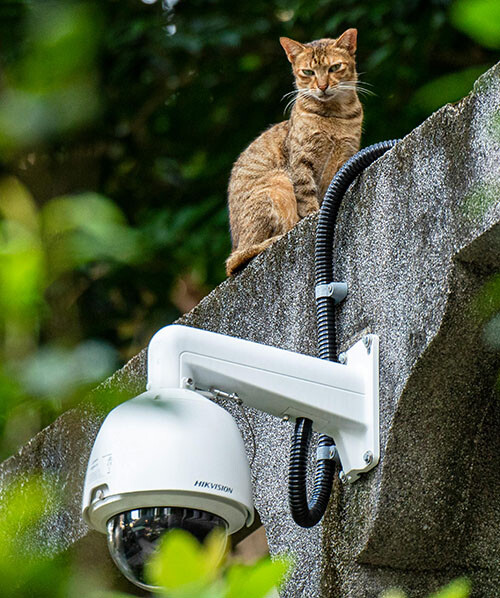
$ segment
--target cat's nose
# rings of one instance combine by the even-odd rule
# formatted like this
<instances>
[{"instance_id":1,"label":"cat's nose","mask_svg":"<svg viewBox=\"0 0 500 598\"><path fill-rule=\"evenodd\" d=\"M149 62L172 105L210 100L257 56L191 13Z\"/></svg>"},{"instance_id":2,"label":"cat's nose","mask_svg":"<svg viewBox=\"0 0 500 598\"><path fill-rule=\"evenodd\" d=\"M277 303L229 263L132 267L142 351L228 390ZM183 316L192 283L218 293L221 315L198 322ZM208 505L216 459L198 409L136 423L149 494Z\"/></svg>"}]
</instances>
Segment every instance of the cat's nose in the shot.
<instances>
[{"instance_id":1,"label":"cat's nose","mask_svg":"<svg viewBox=\"0 0 500 598\"><path fill-rule=\"evenodd\" d=\"M327 89L328 85L327 83L320 83L322 84L318 84L318 88L322 91L324 92Z\"/></svg>"}]
</instances>

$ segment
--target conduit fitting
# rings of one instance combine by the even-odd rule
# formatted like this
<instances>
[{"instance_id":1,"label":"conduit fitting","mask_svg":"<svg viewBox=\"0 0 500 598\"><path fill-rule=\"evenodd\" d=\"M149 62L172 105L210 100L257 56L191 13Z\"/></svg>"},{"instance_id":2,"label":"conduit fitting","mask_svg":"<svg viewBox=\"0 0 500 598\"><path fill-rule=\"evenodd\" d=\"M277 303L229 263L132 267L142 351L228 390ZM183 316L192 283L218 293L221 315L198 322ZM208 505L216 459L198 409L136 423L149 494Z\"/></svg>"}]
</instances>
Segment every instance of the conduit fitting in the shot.
<instances>
[{"instance_id":1,"label":"conduit fitting","mask_svg":"<svg viewBox=\"0 0 500 598\"><path fill-rule=\"evenodd\" d=\"M316 299L324 297L332 298L332 299L336 305L346 298L348 290L347 283L343 282L332 282L327 284L320 284L315 287L315 295Z\"/></svg>"}]
</instances>

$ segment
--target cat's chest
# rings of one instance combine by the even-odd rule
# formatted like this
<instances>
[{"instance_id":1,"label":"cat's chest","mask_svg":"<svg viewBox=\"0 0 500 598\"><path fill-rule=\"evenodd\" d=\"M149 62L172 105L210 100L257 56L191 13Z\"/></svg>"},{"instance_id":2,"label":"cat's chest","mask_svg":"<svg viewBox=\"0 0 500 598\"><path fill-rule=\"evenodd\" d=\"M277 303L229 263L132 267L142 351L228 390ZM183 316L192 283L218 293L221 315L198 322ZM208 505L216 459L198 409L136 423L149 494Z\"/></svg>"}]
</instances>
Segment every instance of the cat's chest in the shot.
<instances>
[{"instance_id":1,"label":"cat's chest","mask_svg":"<svg viewBox=\"0 0 500 598\"><path fill-rule=\"evenodd\" d=\"M292 139L290 146L292 159L290 165L297 164L307 164L312 172L317 183L319 177L333 157L338 151L341 142L333 132L322 130L302 130L301 134Z\"/></svg>"},{"instance_id":2,"label":"cat's chest","mask_svg":"<svg viewBox=\"0 0 500 598\"><path fill-rule=\"evenodd\" d=\"M308 154L310 157L323 162L327 160L333 149L341 143L342 137L346 134L335 123L323 122L318 123L314 118L300 123L290 129L289 142L290 150L294 153Z\"/></svg>"}]
</instances>

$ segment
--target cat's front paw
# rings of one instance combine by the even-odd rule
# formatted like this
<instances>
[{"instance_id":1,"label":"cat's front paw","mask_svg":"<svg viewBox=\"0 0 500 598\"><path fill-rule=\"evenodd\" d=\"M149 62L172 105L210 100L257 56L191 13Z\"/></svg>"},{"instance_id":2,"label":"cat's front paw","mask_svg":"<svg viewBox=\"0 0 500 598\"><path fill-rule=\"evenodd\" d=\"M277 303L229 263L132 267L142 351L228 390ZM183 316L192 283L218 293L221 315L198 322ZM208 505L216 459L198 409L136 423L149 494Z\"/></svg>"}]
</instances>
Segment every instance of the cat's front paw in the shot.
<instances>
[{"instance_id":1,"label":"cat's front paw","mask_svg":"<svg viewBox=\"0 0 500 598\"><path fill-rule=\"evenodd\" d=\"M304 218L312 214L316 213L319 209L319 205L313 206L315 205L310 205L308 206L304 206L303 210L298 210L298 215L300 219Z\"/></svg>"}]
</instances>

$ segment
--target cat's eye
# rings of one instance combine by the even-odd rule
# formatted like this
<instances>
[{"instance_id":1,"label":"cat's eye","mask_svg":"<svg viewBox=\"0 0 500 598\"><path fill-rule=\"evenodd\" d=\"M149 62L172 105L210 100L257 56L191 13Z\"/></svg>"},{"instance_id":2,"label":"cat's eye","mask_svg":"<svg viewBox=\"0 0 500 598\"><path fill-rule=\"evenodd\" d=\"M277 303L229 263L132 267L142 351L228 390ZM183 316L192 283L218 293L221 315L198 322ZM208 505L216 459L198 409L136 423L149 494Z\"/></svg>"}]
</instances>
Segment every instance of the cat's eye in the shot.
<instances>
[{"instance_id":1,"label":"cat's eye","mask_svg":"<svg viewBox=\"0 0 500 598\"><path fill-rule=\"evenodd\" d=\"M307 76L312 76L314 75L314 71L309 69L302 69L302 73Z\"/></svg>"},{"instance_id":2,"label":"cat's eye","mask_svg":"<svg viewBox=\"0 0 500 598\"><path fill-rule=\"evenodd\" d=\"M330 65L329 72L333 72L337 71L341 68L342 64L343 63L338 63L331 66Z\"/></svg>"}]
</instances>

